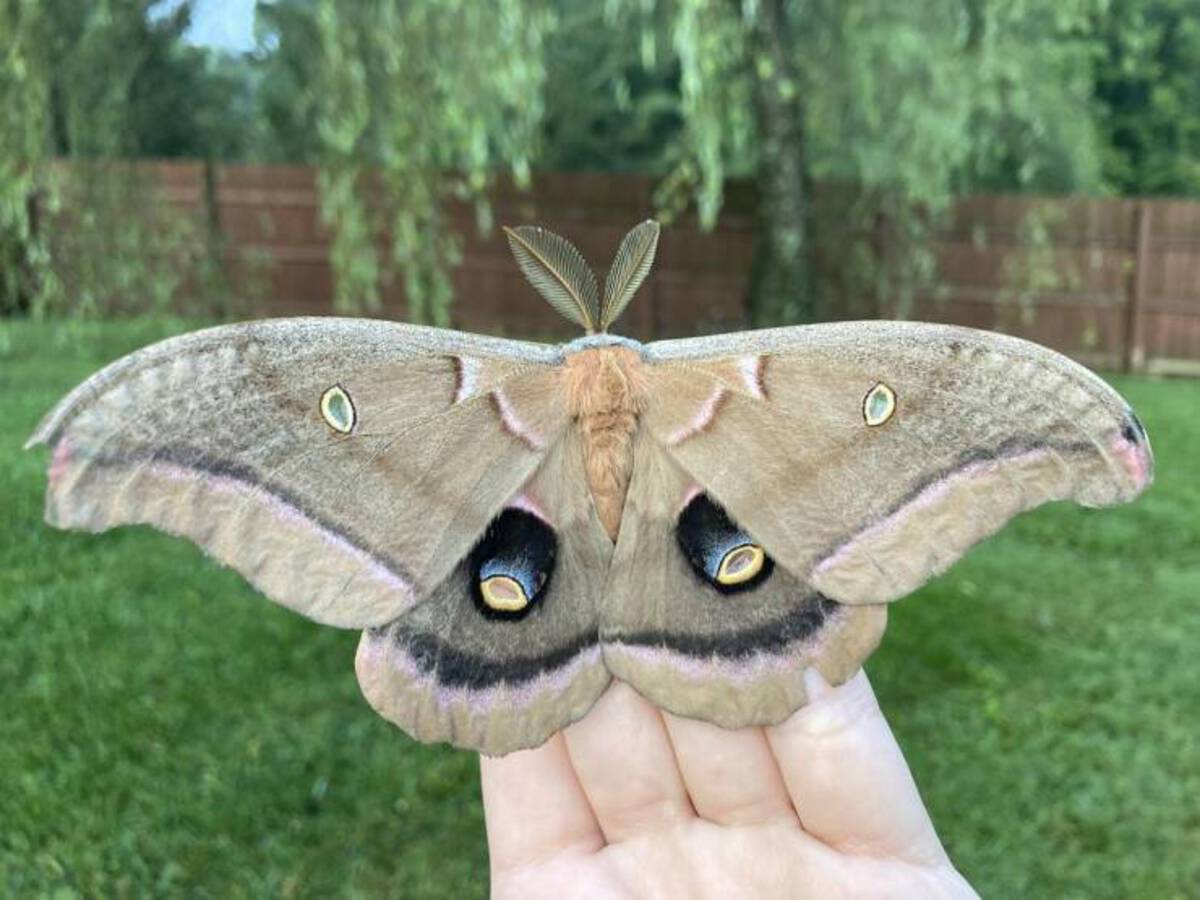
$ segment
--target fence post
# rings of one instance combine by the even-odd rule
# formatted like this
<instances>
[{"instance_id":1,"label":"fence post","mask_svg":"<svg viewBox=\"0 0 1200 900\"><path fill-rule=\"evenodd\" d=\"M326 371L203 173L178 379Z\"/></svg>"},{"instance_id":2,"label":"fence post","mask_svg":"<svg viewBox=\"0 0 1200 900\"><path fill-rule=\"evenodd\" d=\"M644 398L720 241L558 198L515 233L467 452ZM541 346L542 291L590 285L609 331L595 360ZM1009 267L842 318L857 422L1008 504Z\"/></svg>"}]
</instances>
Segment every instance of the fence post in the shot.
<instances>
[{"instance_id":1,"label":"fence post","mask_svg":"<svg viewBox=\"0 0 1200 900\"><path fill-rule=\"evenodd\" d=\"M226 251L227 243L221 219L218 182L219 176L217 162L209 155L204 158L202 165L201 203L205 225L206 262L208 266L204 285L200 286L200 291L215 293L204 298L205 313L210 315L215 311L220 318L226 318L230 315L232 304L232 280L229 275Z\"/></svg>"},{"instance_id":2,"label":"fence post","mask_svg":"<svg viewBox=\"0 0 1200 900\"><path fill-rule=\"evenodd\" d=\"M1151 207L1148 201L1140 200L1135 207L1134 227L1133 270L1130 277L1125 326L1123 364L1123 371L1127 373L1141 371L1145 365L1143 309L1148 286L1148 276L1150 237L1150 217Z\"/></svg>"}]
</instances>

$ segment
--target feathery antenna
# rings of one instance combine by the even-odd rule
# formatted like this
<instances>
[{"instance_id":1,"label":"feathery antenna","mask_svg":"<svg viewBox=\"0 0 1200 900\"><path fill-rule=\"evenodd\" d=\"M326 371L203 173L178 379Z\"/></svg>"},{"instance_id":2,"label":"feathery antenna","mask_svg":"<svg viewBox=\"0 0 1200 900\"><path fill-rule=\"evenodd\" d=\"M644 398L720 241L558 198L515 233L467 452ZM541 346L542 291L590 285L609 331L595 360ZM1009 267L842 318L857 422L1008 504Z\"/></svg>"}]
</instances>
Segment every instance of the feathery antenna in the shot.
<instances>
[{"instance_id":1,"label":"feathery antenna","mask_svg":"<svg viewBox=\"0 0 1200 900\"><path fill-rule=\"evenodd\" d=\"M632 229L622 240L606 280L604 294L601 298L595 276L578 249L564 238L538 226L522 226L503 229L520 269L532 285L560 314L584 328L589 333L606 331L627 306L648 274L654 261L660 230L659 223L648 219Z\"/></svg>"},{"instance_id":2,"label":"feathery antenna","mask_svg":"<svg viewBox=\"0 0 1200 900\"><path fill-rule=\"evenodd\" d=\"M660 232L660 225L655 220L647 220L635 227L623 238L607 276L603 300L601 304L600 325L602 331L607 329L620 315L631 300L651 269L654 260Z\"/></svg>"},{"instance_id":3,"label":"feathery antenna","mask_svg":"<svg viewBox=\"0 0 1200 900\"><path fill-rule=\"evenodd\" d=\"M537 226L522 226L517 228L504 228L512 251L523 273L537 291L563 316L585 328L589 334L597 331L600 319L600 299L595 276L578 250L568 240Z\"/></svg>"}]
</instances>

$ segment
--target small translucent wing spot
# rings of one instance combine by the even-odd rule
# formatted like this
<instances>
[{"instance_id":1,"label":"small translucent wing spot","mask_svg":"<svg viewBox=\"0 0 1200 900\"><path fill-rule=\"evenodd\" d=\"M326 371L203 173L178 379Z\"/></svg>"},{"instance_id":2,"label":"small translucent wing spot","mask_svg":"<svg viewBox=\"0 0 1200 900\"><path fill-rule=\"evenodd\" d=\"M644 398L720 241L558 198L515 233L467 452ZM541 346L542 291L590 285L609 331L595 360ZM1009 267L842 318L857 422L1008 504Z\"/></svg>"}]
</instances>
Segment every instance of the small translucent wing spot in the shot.
<instances>
[{"instance_id":1,"label":"small translucent wing spot","mask_svg":"<svg viewBox=\"0 0 1200 900\"><path fill-rule=\"evenodd\" d=\"M866 395L863 402L863 414L865 422L868 426L879 426L888 421L894 414L896 407L896 396L892 389L880 381Z\"/></svg>"},{"instance_id":2,"label":"small translucent wing spot","mask_svg":"<svg viewBox=\"0 0 1200 900\"><path fill-rule=\"evenodd\" d=\"M715 579L723 585L729 586L741 584L754 578L762 570L765 560L765 554L761 546L754 544L745 544L729 551L722 560Z\"/></svg>"},{"instance_id":3,"label":"small translucent wing spot","mask_svg":"<svg viewBox=\"0 0 1200 900\"><path fill-rule=\"evenodd\" d=\"M480 585L480 591L483 601L490 609L501 612L516 612L525 608L530 602L519 582L512 578L501 575L494 575L482 581Z\"/></svg>"},{"instance_id":4,"label":"small translucent wing spot","mask_svg":"<svg viewBox=\"0 0 1200 900\"><path fill-rule=\"evenodd\" d=\"M356 410L348 394L339 386L335 385L327 389L322 395L320 401L320 411L327 424L336 431L343 433L351 433L356 421Z\"/></svg>"}]
</instances>

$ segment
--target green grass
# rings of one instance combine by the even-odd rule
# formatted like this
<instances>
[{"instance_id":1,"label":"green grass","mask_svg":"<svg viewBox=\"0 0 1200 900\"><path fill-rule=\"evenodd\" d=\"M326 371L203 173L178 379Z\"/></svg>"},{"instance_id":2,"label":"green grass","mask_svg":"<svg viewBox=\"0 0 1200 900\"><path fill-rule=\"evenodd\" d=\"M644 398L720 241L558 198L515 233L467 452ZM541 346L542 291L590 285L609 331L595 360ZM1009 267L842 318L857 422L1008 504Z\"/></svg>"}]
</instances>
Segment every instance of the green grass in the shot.
<instances>
[{"instance_id":1,"label":"green grass","mask_svg":"<svg viewBox=\"0 0 1200 900\"><path fill-rule=\"evenodd\" d=\"M0 595L0 893L106 896L480 896L486 893L486 861L475 758L469 753L417 745L373 714L359 695L351 667L356 635L319 627L261 600L232 573L209 563L191 545L139 528L92 536L54 531L40 524L43 453L19 449L40 415L65 390L108 360L182 325L64 326L0 324ZM892 610L889 633L867 667L952 856L971 881L988 897L1186 897L1200 892L1200 393L1200 382L1115 379L1147 424L1158 456L1158 484L1138 504L1104 512L1053 505L1021 518L934 583Z\"/></svg>"}]
</instances>

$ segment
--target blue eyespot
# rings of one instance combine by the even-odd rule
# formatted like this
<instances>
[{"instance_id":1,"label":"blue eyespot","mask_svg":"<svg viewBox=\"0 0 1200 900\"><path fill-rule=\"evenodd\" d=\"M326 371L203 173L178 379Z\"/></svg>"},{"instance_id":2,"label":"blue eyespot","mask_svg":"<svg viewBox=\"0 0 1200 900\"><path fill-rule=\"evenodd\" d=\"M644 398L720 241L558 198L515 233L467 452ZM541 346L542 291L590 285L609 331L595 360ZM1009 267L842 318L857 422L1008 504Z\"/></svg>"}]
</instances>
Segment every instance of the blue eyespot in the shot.
<instances>
[{"instance_id":1,"label":"blue eyespot","mask_svg":"<svg viewBox=\"0 0 1200 900\"><path fill-rule=\"evenodd\" d=\"M537 516L523 510L508 508L494 519L469 557L473 591L477 608L488 618L519 619L528 614L544 595L553 572L557 550L557 540L553 530Z\"/></svg>"},{"instance_id":2,"label":"blue eyespot","mask_svg":"<svg viewBox=\"0 0 1200 900\"><path fill-rule=\"evenodd\" d=\"M762 547L746 532L730 519L724 510L702 493L691 500L680 514L676 529L677 540L685 556L698 576L718 591L725 594L735 593L755 587L769 577L773 569L773 562Z\"/></svg>"}]
</instances>

